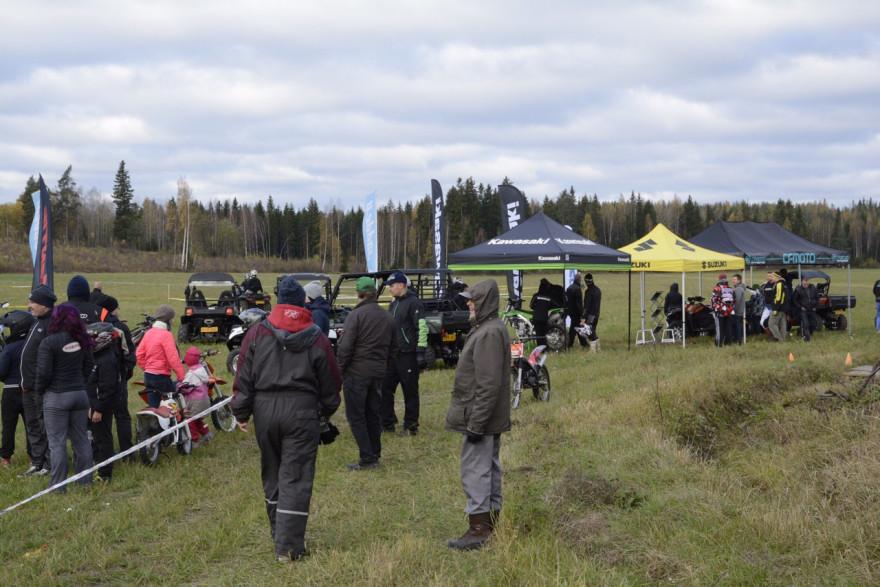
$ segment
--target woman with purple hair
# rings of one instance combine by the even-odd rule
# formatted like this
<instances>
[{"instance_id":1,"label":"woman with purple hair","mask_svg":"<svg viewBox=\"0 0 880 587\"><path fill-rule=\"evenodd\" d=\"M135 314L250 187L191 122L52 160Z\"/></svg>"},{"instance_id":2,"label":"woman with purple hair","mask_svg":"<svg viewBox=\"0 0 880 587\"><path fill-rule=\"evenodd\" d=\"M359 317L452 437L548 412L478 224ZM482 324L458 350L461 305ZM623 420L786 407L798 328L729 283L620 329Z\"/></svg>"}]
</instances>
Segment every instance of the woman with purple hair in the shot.
<instances>
[{"instance_id":1,"label":"woman with purple hair","mask_svg":"<svg viewBox=\"0 0 880 587\"><path fill-rule=\"evenodd\" d=\"M50 488L66 480L68 471L67 442L69 437L73 449L75 472L79 473L92 467L93 462L92 449L87 436L87 420L89 416L89 400L86 390L86 380L94 365L92 354L93 344L76 308L68 302L54 307L50 321L47 336L39 345L35 391L44 396L43 411L50 453ZM78 480L79 485L90 485L92 480L90 475ZM54 490L60 493L66 492L66 486Z\"/></svg>"}]
</instances>

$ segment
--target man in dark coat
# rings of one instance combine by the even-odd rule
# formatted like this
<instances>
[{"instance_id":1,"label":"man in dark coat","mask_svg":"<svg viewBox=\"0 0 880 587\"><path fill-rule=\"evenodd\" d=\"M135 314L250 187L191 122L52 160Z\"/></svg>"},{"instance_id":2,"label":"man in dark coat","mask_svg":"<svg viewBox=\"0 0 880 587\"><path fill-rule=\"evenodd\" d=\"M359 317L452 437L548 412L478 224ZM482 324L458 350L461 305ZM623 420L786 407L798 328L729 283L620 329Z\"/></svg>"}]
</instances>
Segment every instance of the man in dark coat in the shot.
<instances>
[{"instance_id":1,"label":"man in dark coat","mask_svg":"<svg viewBox=\"0 0 880 587\"><path fill-rule=\"evenodd\" d=\"M472 328L462 349L456 368L451 400L446 419L446 429L459 433L462 437L460 472L463 489L468 499L465 512L469 517L469 529L461 538L448 542L450 547L460 550L469 550L482 547L494 531L496 521L502 507L502 473L500 459L501 434L510 430L510 341L507 328L499 316L499 293L497 283L490 279L476 283L469 290Z\"/></svg>"},{"instance_id":2,"label":"man in dark coat","mask_svg":"<svg viewBox=\"0 0 880 587\"><path fill-rule=\"evenodd\" d=\"M566 300L567 312L570 322L568 336L568 349L573 346L576 337L584 348L587 346L587 341L580 336L577 329L579 325L583 310L583 302L582 277L580 273L575 273L572 284L566 289Z\"/></svg>"},{"instance_id":3,"label":"man in dark coat","mask_svg":"<svg viewBox=\"0 0 880 587\"><path fill-rule=\"evenodd\" d=\"M600 351L600 346L597 332L597 328L601 306L601 291L595 284L592 276L589 272L585 277L586 290L584 294L584 306L581 323L590 326L590 331L588 336L590 351L594 353Z\"/></svg>"},{"instance_id":4,"label":"man in dark coat","mask_svg":"<svg viewBox=\"0 0 880 587\"><path fill-rule=\"evenodd\" d=\"M374 469L378 467L381 456L381 391L382 373L393 368L397 350L396 327L390 314L378 304L375 280L367 275L356 280L356 289L359 301L354 310L346 317L344 332L337 345L337 357L342 374L346 416L359 451L359 461L348 465L352 470Z\"/></svg>"},{"instance_id":5,"label":"man in dark coat","mask_svg":"<svg viewBox=\"0 0 880 587\"><path fill-rule=\"evenodd\" d=\"M548 325L550 309L554 306L553 300L550 295L551 284L545 277L540 280L538 291L533 296L530 302L530 307L533 311L532 322L534 326L537 345L546 345L546 336Z\"/></svg>"},{"instance_id":6,"label":"man in dark coat","mask_svg":"<svg viewBox=\"0 0 880 587\"><path fill-rule=\"evenodd\" d=\"M810 342L812 333L816 330L818 318L816 312L819 302L819 294L815 285L811 284L808 277L802 276L800 285L796 287L792 295L792 311L796 311L800 313L800 332L804 341Z\"/></svg>"},{"instance_id":7,"label":"man in dark coat","mask_svg":"<svg viewBox=\"0 0 880 587\"><path fill-rule=\"evenodd\" d=\"M261 454L261 474L267 512L278 561L296 560L307 554L304 538L313 486L318 445L321 437L320 417L329 418L338 408L340 401L341 375L329 340L312 321L311 313L304 308L306 292L294 278L289 277L279 284L277 303L267 318L248 330L242 343L234 386L233 412L239 428L247 433L250 416L254 417L257 441Z\"/></svg>"},{"instance_id":8,"label":"man in dark coat","mask_svg":"<svg viewBox=\"0 0 880 587\"><path fill-rule=\"evenodd\" d=\"M90 294L88 281L82 275L75 275L68 283L67 291L68 303L72 304L78 311L81 320L86 324L91 324L101 321L102 308L96 304L89 301Z\"/></svg>"}]
</instances>

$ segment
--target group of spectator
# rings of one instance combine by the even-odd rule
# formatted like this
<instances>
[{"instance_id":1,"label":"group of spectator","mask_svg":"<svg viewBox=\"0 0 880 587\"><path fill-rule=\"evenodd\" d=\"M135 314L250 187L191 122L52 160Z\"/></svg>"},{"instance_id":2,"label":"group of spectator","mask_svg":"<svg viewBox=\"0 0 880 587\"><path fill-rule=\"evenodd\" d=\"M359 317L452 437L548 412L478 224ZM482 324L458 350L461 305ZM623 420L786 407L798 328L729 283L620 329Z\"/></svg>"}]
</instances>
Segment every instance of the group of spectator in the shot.
<instances>
[{"instance_id":1,"label":"group of spectator","mask_svg":"<svg viewBox=\"0 0 880 587\"><path fill-rule=\"evenodd\" d=\"M532 320L538 345L546 344L546 337L551 311L564 308L569 321L569 326L566 345L570 349L577 338L583 348L589 346L591 352L599 352L600 346L597 329L601 305L601 290L595 285L592 274L588 273L584 276L576 272L571 283L563 292L561 286L556 286L544 277L540 280L538 289L531 299Z\"/></svg>"}]
</instances>

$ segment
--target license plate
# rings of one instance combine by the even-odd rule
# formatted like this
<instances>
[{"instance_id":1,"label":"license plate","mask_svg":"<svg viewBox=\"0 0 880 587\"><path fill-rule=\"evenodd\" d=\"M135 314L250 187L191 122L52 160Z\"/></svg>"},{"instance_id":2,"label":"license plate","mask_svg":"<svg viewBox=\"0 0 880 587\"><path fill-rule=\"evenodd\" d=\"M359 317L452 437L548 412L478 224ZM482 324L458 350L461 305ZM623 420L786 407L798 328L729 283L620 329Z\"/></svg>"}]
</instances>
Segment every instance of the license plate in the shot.
<instances>
[{"instance_id":1,"label":"license plate","mask_svg":"<svg viewBox=\"0 0 880 587\"><path fill-rule=\"evenodd\" d=\"M259 305L263 305L265 303L264 300L256 300L256 304Z\"/></svg>"},{"instance_id":2,"label":"license plate","mask_svg":"<svg viewBox=\"0 0 880 587\"><path fill-rule=\"evenodd\" d=\"M211 327L201 327L200 332L205 333L215 333L219 332L219 328L218 326L215 326Z\"/></svg>"},{"instance_id":3,"label":"license plate","mask_svg":"<svg viewBox=\"0 0 880 587\"><path fill-rule=\"evenodd\" d=\"M444 334L442 338L443 343L444 342L451 342L456 340L456 334L452 333L453 334Z\"/></svg>"}]
</instances>

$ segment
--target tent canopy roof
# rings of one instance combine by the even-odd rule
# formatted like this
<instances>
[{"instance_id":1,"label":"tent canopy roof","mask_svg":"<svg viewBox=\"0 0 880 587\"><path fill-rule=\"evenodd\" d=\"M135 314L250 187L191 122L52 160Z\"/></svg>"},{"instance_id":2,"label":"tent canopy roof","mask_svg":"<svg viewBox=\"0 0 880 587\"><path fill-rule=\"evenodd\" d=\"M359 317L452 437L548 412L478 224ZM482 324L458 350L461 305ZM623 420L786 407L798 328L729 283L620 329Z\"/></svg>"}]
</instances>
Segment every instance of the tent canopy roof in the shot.
<instances>
[{"instance_id":1,"label":"tent canopy roof","mask_svg":"<svg viewBox=\"0 0 880 587\"><path fill-rule=\"evenodd\" d=\"M736 270L744 268L743 258L712 251L692 244L679 237L661 223L644 237L622 248L621 251L630 253L632 260L632 270L644 272L690 272Z\"/></svg>"},{"instance_id":2,"label":"tent canopy roof","mask_svg":"<svg viewBox=\"0 0 880 587\"><path fill-rule=\"evenodd\" d=\"M630 254L603 246L580 235L541 213L537 213L508 231L479 245L450 254L448 266L452 270L499 270L560 269L613 270L626 271L630 269Z\"/></svg>"},{"instance_id":3,"label":"tent canopy roof","mask_svg":"<svg viewBox=\"0 0 880 587\"><path fill-rule=\"evenodd\" d=\"M818 244L803 238L787 230L775 222L735 222L719 221L689 240L693 243L716 251L744 257L746 265L764 265L768 264L791 265L801 264L836 265L844 265L849 263L849 256L847 252Z\"/></svg>"}]
</instances>

